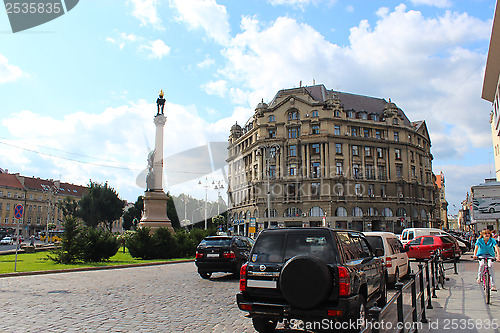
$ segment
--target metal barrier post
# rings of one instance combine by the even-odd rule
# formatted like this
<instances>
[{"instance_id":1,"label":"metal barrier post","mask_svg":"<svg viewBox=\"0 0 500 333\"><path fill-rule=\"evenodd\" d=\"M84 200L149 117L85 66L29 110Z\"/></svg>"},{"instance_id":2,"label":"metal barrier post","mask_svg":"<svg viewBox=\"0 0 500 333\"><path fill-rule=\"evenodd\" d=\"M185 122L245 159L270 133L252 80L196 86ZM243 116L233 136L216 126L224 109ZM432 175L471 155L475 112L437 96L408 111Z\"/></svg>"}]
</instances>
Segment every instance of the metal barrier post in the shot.
<instances>
[{"instance_id":1,"label":"metal barrier post","mask_svg":"<svg viewBox=\"0 0 500 333\"><path fill-rule=\"evenodd\" d=\"M437 296L435 292L435 290L439 290L439 287L437 283L437 279L436 277L437 267L436 256L434 256L431 260L431 266L432 280L433 294L432 296L433 298L437 298Z\"/></svg>"},{"instance_id":2,"label":"metal barrier post","mask_svg":"<svg viewBox=\"0 0 500 333\"><path fill-rule=\"evenodd\" d=\"M453 251L454 261L453 259L454 265L454 274L458 274L457 267L457 263L459 259L457 256L456 258L455 247L453 247Z\"/></svg>"},{"instance_id":3,"label":"metal barrier post","mask_svg":"<svg viewBox=\"0 0 500 333\"><path fill-rule=\"evenodd\" d=\"M421 322L426 323L428 322L426 317L425 308L425 303L424 294L425 296L424 287L424 276L423 265L420 263L418 264L420 276L419 281L419 288L421 296L420 300L420 304L422 311L422 315Z\"/></svg>"},{"instance_id":4,"label":"metal barrier post","mask_svg":"<svg viewBox=\"0 0 500 333\"><path fill-rule=\"evenodd\" d=\"M425 270L426 272L426 283L428 302L427 309L433 309L433 307L431 301L431 285L430 281L429 264L429 260L426 260Z\"/></svg>"},{"instance_id":5,"label":"metal barrier post","mask_svg":"<svg viewBox=\"0 0 500 333\"><path fill-rule=\"evenodd\" d=\"M401 333L404 333L404 323L403 304L403 294L402 289L404 285L402 282L397 282L395 285L395 290L396 288L398 294L397 301L397 315L398 321L402 326Z\"/></svg>"},{"instance_id":6,"label":"metal barrier post","mask_svg":"<svg viewBox=\"0 0 500 333\"><path fill-rule=\"evenodd\" d=\"M417 307L416 292L416 276L415 272L410 274L411 286L411 296L412 316L412 322L415 323L418 321ZM418 330L416 326L414 332L418 332Z\"/></svg>"},{"instance_id":7,"label":"metal barrier post","mask_svg":"<svg viewBox=\"0 0 500 333\"><path fill-rule=\"evenodd\" d=\"M372 323L372 332L375 333L379 333L380 327L380 314L382 310L383 309L377 306L373 306L375 307L370 308L369 313Z\"/></svg>"}]
</instances>

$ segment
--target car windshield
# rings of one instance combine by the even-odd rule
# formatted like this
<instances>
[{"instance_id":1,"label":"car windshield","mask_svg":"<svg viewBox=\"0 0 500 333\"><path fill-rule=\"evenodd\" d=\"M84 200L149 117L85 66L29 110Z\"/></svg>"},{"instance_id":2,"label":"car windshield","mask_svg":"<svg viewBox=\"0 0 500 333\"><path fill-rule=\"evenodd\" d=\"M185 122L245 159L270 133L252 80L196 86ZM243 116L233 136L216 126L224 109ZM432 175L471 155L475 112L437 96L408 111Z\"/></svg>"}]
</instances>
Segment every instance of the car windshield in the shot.
<instances>
[{"instance_id":1,"label":"car windshield","mask_svg":"<svg viewBox=\"0 0 500 333\"><path fill-rule=\"evenodd\" d=\"M229 238L207 238L209 239L204 239L200 244L199 246L202 247L216 247L231 246L231 239Z\"/></svg>"},{"instance_id":2,"label":"car windshield","mask_svg":"<svg viewBox=\"0 0 500 333\"><path fill-rule=\"evenodd\" d=\"M365 236L373 251L374 250L378 248L384 249L382 238L381 236Z\"/></svg>"}]
</instances>

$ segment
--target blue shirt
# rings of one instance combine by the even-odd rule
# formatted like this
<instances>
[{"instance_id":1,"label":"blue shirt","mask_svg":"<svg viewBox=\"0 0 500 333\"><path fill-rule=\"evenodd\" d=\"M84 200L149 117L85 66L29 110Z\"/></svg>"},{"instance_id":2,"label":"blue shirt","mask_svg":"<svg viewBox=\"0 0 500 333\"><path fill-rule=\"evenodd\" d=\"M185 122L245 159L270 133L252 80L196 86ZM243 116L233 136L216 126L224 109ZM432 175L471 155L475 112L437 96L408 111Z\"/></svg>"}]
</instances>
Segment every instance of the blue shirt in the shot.
<instances>
[{"instance_id":1,"label":"blue shirt","mask_svg":"<svg viewBox=\"0 0 500 333\"><path fill-rule=\"evenodd\" d=\"M482 256L480 255L495 257L495 246L497 245L497 241L491 237L490 238L488 242L489 243L485 243L484 238L480 237L476 242L475 245L479 247L476 256Z\"/></svg>"}]
</instances>

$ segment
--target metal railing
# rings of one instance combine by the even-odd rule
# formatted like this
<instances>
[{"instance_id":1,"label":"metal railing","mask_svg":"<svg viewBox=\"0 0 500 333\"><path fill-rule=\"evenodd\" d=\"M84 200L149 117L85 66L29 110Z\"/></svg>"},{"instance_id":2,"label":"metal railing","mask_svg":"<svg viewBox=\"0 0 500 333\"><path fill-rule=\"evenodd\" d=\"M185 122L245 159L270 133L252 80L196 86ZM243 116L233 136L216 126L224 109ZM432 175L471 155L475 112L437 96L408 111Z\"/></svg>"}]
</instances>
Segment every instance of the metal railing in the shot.
<instances>
[{"instance_id":1,"label":"metal railing","mask_svg":"<svg viewBox=\"0 0 500 333\"><path fill-rule=\"evenodd\" d=\"M431 298L438 298L435 291L440 289L438 285L438 264L444 265L444 261L439 254L433 254L431 258L419 263L417 272L410 273L410 278L406 284L398 281L395 285L396 293L387 303L383 308L376 306L370 308L368 312L370 321L368 321L366 327L360 332L368 332L379 333L383 327L385 331L389 331L399 333L410 333L417 332L421 328L423 323L428 323L426 315L426 309L432 309ZM397 323L384 323L380 320L396 305L397 313ZM403 295L410 288L411 302L409 308L405 311ZM443 272L447 270L454 269L454 274L458 274L457 269L457 258L453 250L453 267L444 268Z\"/></svg>"}]
</instances>

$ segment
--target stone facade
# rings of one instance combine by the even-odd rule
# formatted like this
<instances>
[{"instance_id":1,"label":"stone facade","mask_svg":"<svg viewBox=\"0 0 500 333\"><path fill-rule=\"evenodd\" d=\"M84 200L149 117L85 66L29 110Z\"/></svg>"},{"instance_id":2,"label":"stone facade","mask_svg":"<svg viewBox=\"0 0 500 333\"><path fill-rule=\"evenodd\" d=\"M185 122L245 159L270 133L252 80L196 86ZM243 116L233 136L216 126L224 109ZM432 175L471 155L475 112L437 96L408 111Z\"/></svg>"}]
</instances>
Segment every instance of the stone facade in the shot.
<instances>
[{"instance_id":1,"label":"stone facade","mask_svg":"<svg viewBox=\"0 0 500 333\"><path fill-rule=\"evenodd\" d=\"M254 114L243 127L237 124L232 126L228 144L229 218L234 233L247 234L267 227L296 226L327 226L360 230L380 230L398 233L407 226L421 227L434 225L438 215L435 177L432 171L431 141L424 121L410 122L402 110L389 100L329 90L322 85L280 90L268 105L262 101L257 107Z\"/></svg>"}]
</instances>

